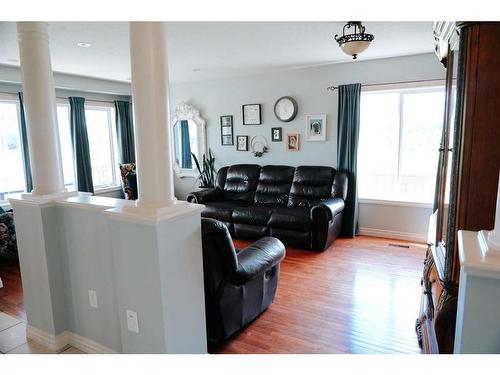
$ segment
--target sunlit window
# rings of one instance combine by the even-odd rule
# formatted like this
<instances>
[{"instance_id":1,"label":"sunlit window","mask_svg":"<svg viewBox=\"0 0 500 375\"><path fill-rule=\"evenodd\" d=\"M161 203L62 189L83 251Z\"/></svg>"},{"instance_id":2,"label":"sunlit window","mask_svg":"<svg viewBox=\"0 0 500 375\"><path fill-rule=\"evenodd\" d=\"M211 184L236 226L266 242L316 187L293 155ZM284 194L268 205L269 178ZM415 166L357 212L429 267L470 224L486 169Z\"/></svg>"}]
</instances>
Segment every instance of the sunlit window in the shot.
<instances>
[{"instance_id":1,"label":"sunlit window","mask_svg":"<svg viewBox=\"0 0 500 375\"><path fill-rule=\"evenodd\" d=\"M57 104L57 113L61 150L63 169L64 183L67 190L72 191L76 190L75 183L75 172L74 168L72 144L70 121L70 109L69 104Z\"/></svg>"},{"instance_id":2,"label":"sunlit window","mask_svg":"<svg viewBox=\"0 0 500 375\"><path fill-rule=\"evenodd\" d=\"M361 100L361 116L358 155L358 189L360 198L395 201L431 203L433 200L444 110L445 96L444 87L426 88L363 92Z\"/></svg>"},{"instance_id":3,"label":"sunlit window","mask_svg":"<svg viewBox=\"0 0 500 375\"><path fill-rule=\"evenodd\" d=\"M1 163L0 184L0 200L4 200L8 198L10 194L17 193L25 191L25 183L23 154L19 123L19 105L17 100L0 99L0 159Z\"/></svg>"},{"instance_id":4,"label":"sunlit window","mask_svg":"<svg viewBox=\"0 0 500 375\"><path fill-rule=\"evenodd\" d=\"M85 112L92 170L92 174L94 189L116 186L119 184L117 177L118 177L115 138L116 140L114 121L115 121L114 108L110 106L104 106L86 105Z\"/></svg>"}]
</instances>

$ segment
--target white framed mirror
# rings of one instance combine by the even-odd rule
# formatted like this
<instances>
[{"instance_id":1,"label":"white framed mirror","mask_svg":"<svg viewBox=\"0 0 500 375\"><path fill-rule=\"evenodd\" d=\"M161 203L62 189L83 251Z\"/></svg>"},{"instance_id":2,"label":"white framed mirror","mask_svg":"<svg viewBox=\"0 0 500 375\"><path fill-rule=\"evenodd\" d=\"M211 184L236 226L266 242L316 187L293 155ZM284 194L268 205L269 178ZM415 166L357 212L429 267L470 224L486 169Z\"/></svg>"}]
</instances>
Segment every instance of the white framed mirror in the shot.
<instances>
[{"instance_id":1,"label":"white framed mirror","mask_svg":"<svg viewBox=\"0 0 500 375\"><path fill-rule=\"evenodd\" d=\"M198 174L194 160L191 154L192 152L200 162L204 153L206 152L205 120L202 118L198 109L188 103L182 102L176 109L173 117L171 121L173 142L173 156L174 170L179 177L196 177Z\"/></svg>"}]
</instances>

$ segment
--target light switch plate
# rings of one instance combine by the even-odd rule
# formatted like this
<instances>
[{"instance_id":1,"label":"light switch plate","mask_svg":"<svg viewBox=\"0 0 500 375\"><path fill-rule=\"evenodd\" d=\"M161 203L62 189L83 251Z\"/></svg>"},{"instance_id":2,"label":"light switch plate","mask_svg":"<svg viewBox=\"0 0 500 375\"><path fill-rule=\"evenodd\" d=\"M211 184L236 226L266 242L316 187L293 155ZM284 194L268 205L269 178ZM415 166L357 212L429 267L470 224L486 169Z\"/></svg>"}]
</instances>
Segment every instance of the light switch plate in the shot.
<instances>
[{"instance_id":1,"label":"light switch plate","mask_svg":"<svg viewBox=\"0 0 500 375\"><path fill-rule=\"evenodd\" d=\"M130 332L139 333L138 319L137 312L130 310L126 310L127 321L127 325L128 329Z\"/></svg>"},{"instance_id":2,"label":"light switch plate","mask_svg":"<svg viewBox=\"0 0 500 375\"><path fill-rule=\"evenodd\" d=\"M97 309L98 308L97 295L95 290L89 290L88 292L89 296L89 300L90 306Z\"/></svg>"}]
</instances>

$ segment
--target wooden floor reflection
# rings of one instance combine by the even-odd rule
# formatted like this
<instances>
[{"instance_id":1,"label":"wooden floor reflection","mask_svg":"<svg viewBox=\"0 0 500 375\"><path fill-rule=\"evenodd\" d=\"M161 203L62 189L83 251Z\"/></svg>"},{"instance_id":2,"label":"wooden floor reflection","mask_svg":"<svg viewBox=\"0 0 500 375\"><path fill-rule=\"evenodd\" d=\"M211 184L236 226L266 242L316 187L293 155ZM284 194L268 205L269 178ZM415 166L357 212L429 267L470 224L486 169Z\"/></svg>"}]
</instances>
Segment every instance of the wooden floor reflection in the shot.
<instances>
[{"instance_id":1,"label":"wooden floor reflection","mask_svg":"<svg viewBox=\"0 0 500 375\"><path fill-rule=\"evenodd\" d=\"M420 353L414 329L415 320L418 313L420 282L426 246L399 241L360 236L355 239L339 239L323 253L319 253L289 248L282 266L277 295L274 304L247 328L224 344L210 350L214 353L374 353ZM411 247L407 248L388 246L389 243L402 243ZM248 242L236 241L236 246L243 247Z\"/></svg>"}]
</instances>

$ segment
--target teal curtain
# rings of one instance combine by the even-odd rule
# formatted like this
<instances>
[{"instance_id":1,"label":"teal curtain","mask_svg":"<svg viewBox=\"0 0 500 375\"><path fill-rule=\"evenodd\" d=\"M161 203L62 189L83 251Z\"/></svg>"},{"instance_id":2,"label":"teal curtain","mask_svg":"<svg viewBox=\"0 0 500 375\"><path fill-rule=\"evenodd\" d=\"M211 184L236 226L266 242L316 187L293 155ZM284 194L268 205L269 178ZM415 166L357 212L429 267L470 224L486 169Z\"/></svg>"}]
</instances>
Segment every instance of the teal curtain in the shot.
<instances>
[{"instance_id":1,"label":"teal curtain","mask_svg":"<svg viewBox=\"0 0 500 375\"><path fill-rule=\"evenodd\" d=\"M361 84L351 84L349 85L340 85L338 89L339 94L338 107L338 133L337 148L338 170L346 173L348 178L348 187L347 196L343 213L342 235L346 237L354 237L358 231L358 207L357 184L357 154L359 138L360 114Z\"/></svg>"},{"instance_id":2,"label":"teal curtain","mask_svg":"<svg viewBox=\"0 0 500 375\"><path fill-rule=\"evenodd\" d=\"M24 165L25 183L25 187L27 192L31 192L33 189L30 158L26 125L26 120L24 106L23 97L23 93L19 92L18 94L20 106L20 119L21 137L23 157Z\"/></svg>"},{"instance_id":3,"label":"teal curtain","mask_svg":"<svg viewBox=\"0 0 500 375\"><path fill-rule=\"evenodd\" d=\"M77 177L77 191L94 193L91 163L87 130L86 126L85 111L85 99L80 97L69 97L70 109L71 134L72 140L74 165Z\"/></svg>"},{"instance_id":4,"label":"teal curtain","mask_svg":"<svg viewBox=\"0 0 500 375\"><path fill-rule=\"evenodd\" d=\"M132 103L125 101L115 101L116 132L117 134L120 158L120 163L135 163L135 149L134 134L132 110Z\"/></svg>"},{"instance_id":5,"label":"teal curtain","mask_svg":"<svg viewBox=\"0 0 500 375\"><path fill-rule=\"evenodd\" d=\"M189 124L187 120L181 120L181 153L182 151L181 158L181 168L192 169L192 161L190 141L189 132Z\"/></svg>"}]
</instances>

